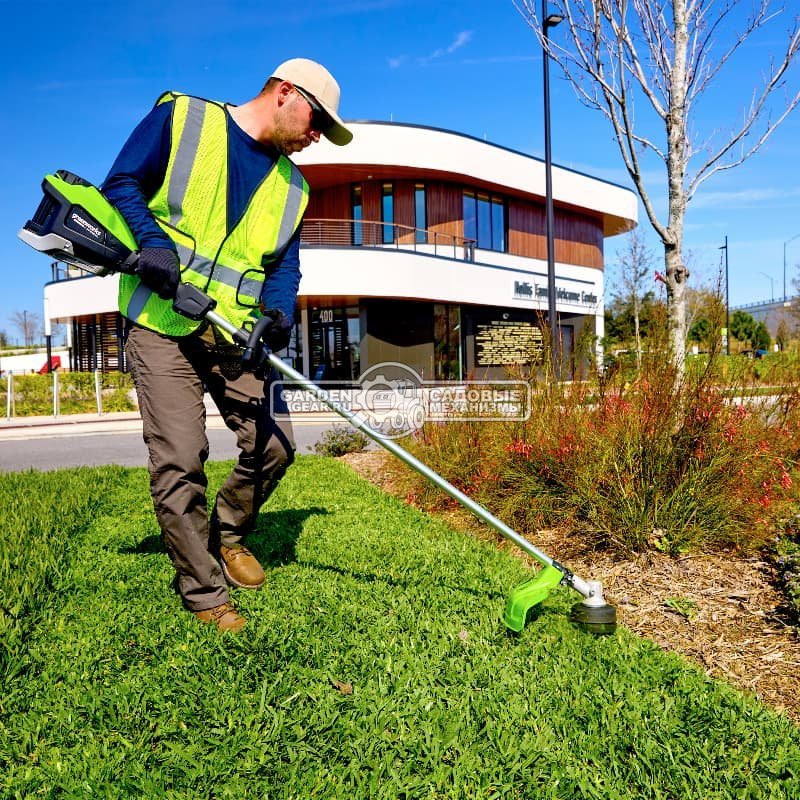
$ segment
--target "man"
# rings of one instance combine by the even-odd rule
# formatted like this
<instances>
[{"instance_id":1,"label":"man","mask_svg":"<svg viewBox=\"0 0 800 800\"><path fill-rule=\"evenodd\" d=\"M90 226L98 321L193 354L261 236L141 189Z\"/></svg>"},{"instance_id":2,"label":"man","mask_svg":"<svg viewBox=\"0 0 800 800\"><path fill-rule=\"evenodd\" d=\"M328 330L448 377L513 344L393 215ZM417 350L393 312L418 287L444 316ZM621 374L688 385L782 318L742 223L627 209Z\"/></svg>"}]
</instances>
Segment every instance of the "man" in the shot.
<instances>
[{"instance_id":1,"label":"man","mask_svg":"<svg viewBox=\"0 0 800 800\"><path fill-rule=\"evenodd\" d=\"M322 65L306 59L292 59L277 67L258 96L239 107L167 92L125 143L101 190L124 216L141 250L136 276L120 276L119 307L128 322L126 353L134 377L149 455L150 484L155 510L176 574L176 586L186 608L221 631L238 631L246 622L230 601L227 584L257 590L265 580L263 568L241 541L254 527L257 513L293 459L294 443L290 422L270 415L268 383L241 369L239 351L226 334L176 314L171 305L179 281L196 284L218 301L217 310L238 326L265 313L272 321L264 338L271 350L281 350L289 343L299 279L299 233L309 187L288 157L324 137L341 146L353 138L338 116L340 86ZM235 432L241 456L217 495L209 520L204 465L208 455L203 388L209 391L227 426Z\"/></svg>"}]
</instances>

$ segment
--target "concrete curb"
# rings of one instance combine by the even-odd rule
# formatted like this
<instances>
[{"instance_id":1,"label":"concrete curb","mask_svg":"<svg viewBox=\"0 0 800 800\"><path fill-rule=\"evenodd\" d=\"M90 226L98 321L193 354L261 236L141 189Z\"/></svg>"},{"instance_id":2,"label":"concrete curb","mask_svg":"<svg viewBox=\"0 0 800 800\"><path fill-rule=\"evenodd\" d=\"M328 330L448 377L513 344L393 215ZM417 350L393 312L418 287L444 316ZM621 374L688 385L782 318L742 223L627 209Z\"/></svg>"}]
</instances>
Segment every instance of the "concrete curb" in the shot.
<instances>
[{"instance_id":1,"label":"concrete curb","mask_svg":"<svg viewBox=\"0 0 800 800\"><path fill-rule=\"evenodd\" d=\"M34 438L82 435L127 431L141 431L142 421L138 412L110 412L99 415L95 413L72 414L55 417L49 416L40 416L5 418L0 419L0 441L13 439ZM300 413L291 415L292 424L296 426L324 423L338 423L347 424L341 417L333 412L327 413ZM225 425L216 408L208 408L207 429L223 429Z\"/></svg>"}]
</instances>

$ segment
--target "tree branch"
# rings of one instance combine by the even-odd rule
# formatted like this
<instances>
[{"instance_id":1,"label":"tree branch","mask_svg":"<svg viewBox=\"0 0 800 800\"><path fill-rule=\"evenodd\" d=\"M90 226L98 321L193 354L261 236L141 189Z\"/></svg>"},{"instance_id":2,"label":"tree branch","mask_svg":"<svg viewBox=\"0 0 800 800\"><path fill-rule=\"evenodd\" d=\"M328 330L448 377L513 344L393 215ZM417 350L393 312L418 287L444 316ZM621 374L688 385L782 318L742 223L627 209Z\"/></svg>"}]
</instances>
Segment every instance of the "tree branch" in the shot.
<instances>
[{"instance_id":1,"label":"tree branch","mask_svg":"<svg viewBox=\"0 0 800 800\"><path fill-rule=\"evenodd\" d=\"M739 165L756 153L778 127L800 103L800 90L785 102L784 109L775 122L767 122L765 129L757 141L737 158L727 163L721 163L726 156L749 135L754 127L762 117L769 99L773 92L783 85L784 76L800 49L800 25L796 24L783 59L777 69L773 68L771 76L759 94L755 96L745 121L739 129L731 134L727 142L708 158L705 162L695 173L689 183L687 193L688 199L692 198L700 185L712 175Z\"/></svg>"}]
</instances>

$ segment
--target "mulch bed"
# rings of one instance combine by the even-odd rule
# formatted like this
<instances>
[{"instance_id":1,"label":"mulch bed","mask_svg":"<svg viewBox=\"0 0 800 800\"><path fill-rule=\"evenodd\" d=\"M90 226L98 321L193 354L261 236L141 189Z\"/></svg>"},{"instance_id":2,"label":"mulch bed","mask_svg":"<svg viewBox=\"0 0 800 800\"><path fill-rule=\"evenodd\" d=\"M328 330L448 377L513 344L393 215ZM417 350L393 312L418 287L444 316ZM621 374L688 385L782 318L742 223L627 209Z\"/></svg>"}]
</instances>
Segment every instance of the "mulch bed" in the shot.
<instances>
[{"instance_id":1,"label":"mulch bed","mask_svg":"<svg viewBox=\"0 0 800 800\"><path fill-rule=\"evenodd\" d=\"M755 696L800 724L800 631L781 608L785 600L775 586L776 578L773 565L759 557L748 557L736 552L699 554L675 558L654 552L623 560L582 547L578 537L558 531L543 531L536 537L535 544L546 552L553 554L583 576L602 578L607 599L617 607L618 620L629 629L652 640L665 650L675 651L700 666L708 674ZM393 458L385 452L351 453L342 457L354 470L389 493L405 498ZM478 525L468 512L459 510L445 514L454 524L478 532ZM486 537L486 527L481 528L480 535ZM499 546L508 546L499 537Z\"/></svg>"}]
</instances>

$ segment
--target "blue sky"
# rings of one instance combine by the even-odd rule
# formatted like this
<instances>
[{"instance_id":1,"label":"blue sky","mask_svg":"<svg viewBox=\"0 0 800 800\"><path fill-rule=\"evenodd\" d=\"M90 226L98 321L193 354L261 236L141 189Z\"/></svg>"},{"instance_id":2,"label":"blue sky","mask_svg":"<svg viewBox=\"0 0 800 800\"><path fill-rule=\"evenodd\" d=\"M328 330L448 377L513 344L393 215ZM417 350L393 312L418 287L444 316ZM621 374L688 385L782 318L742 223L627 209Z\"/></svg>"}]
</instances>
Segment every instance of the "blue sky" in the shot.
<instances>
[{"instance_id":1,"label":"blue sky","mask_svg":"<svg viewBox=\"0 0 800 800\"><path fill-rule=\"evenodd\" d=\"M172 89L237 103L251 98L277 63L300 54L321 61L335 74L343 89L341 112L348 119L390 120L452 129L539 157L543 156L541 56L535 38L511 0L352 0L307 2L300 7L243 0L108 3L0 0L5 48L0 85L3 113L0 153L5 189L0 198L0 329L17 338L9 316L20 310L42 313L42 286L50 277L49 261L17 240L16 231L32 214L41 196L39 185L44 174L63 167L100 183L124 139L162 91ZM697 276L710 281L720 263L720 246L729 236L730 296L733 306L782 294L784 242L800 233L800 113L795 113L751 162L705 183L687 216L686 241ZM551 71L553 158L556 163L625 185L630 185L607 124L597 113L585 109L555 67ZM787 18L751 44L731 66L719 91L703 103L701 122L711 131L734 123L771 51L789 22ZM800 262L800 236L788 245L789 289ZM612 269L621 237L606 241L606 265ZM658 255L648 223L640 217ZM659 187L655 199L663 201L664 191ZM798 84L798 67L790 78Z\"/></svg>"}]
</instances>

